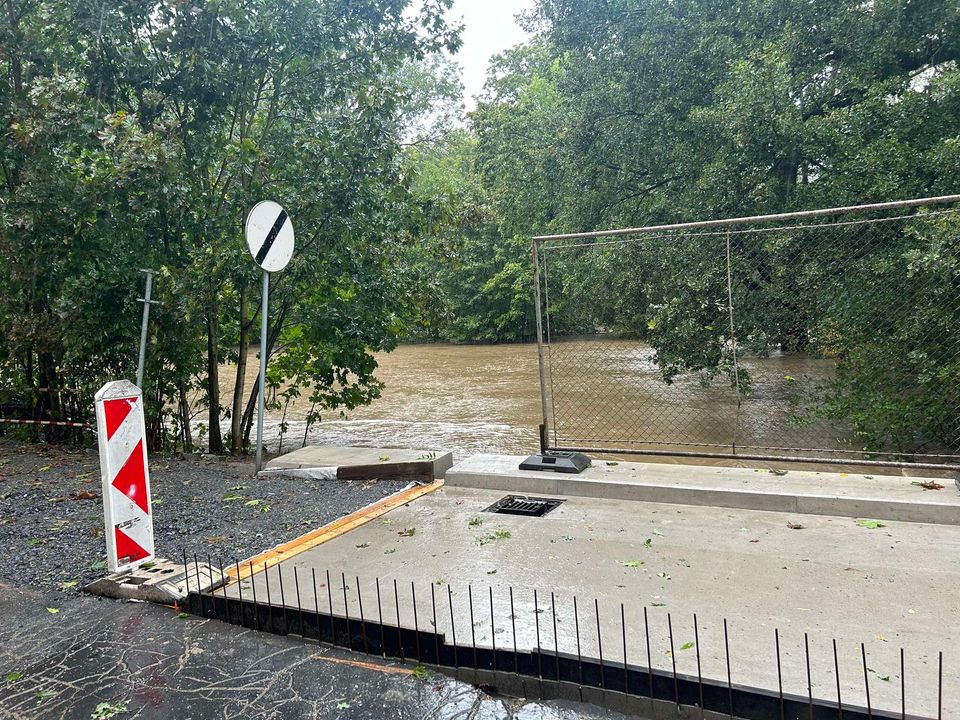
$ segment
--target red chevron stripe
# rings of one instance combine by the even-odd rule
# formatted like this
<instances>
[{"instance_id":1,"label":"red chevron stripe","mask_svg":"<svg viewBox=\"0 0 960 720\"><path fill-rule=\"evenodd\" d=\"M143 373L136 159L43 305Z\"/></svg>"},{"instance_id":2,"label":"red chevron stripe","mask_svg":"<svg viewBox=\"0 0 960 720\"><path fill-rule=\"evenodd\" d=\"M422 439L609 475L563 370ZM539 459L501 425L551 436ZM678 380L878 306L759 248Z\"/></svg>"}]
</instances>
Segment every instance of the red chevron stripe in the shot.
<instances>
[{"instance_id":1,"label":"red chevron stripe","mask_svg":"<svg viewBox=\"0 0 960 720\"><path fill-rule=\"evenodd\" d=\"M142 509L144 513L149 513L144 472L143 440L141 439L121 469L117 473L111 485L125 495Z\"/></svg>"},{"instance_id":2,"label":"red chevron stripe","mask_svg":"<svg viewBox=\"0 0 960 720\"><path fill-rule=\"evenodd\" d=\"M133 398L122 398L113 400L104 401L104 413L106 424L107 438L110 439L132 410L134 406Z\"/></svg>"},{"instance_id":3,"label":"red chevron stripe","mask_svg":"<svg viewBox=\"0 0 960 720\"><path fill-rule=\"evenodd\" d=\"M115 540L117 557L121 565L127 563L136 561L149 556L149 552L143 548L126 534L119 527L115 527Z\"/></svg>"}]
</instances>

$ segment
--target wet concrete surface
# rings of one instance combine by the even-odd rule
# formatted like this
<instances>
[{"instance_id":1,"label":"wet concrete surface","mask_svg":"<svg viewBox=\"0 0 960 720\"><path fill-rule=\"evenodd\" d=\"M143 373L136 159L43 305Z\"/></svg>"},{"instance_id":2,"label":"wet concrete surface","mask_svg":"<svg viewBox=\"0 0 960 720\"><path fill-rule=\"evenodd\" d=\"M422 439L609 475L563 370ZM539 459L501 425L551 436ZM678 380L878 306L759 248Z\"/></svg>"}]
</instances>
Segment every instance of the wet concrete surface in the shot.
<instances>
[{"instance_id":1,"label":"wet concrete surface","mask_svg":"<svg viewBox=\"0 0 960 720\"><path fill-rule=\"evenodd\" d=\"M831 641L836 641L844 703L867 705L862 655L865 651L873 710L900 711L901 678L899 648L903 647L907 712L937 718L939 650L944 652L943 718L960 718L960 687L954 651L960 641L957 588L960 584L960 527L891 521L864 526L853 519L764 511L567 497L562 505L541 519L485 513L504 491L446 486L340 537L310 549L280 564L287 599L294 598L294 580L315 571L320 582L317 601L309 584L301 586L302 606L359 618L359 596L373 618L378 606L376 580L384 589L384 617L409 629L432 622L431 586L438 597L437 631L466 645L491 646L495 634L497 647L540 648L595 658L601 655L614 663L623 661L622 641L632 662L644 663L648 637L654 668L696 676L701 662L703 676L720 682L727 678L725 626L729 626L732 681L773 692L779 687L774 631L778 629L784 690L804 698L808 692L804 650L807 633L812 669L810 690L817 699L833 700L838 685ZM282 596L279 569L226 589L233 597L267 597L269 584L274 602ZM323 580L331 571L332 602ZM574 597L580 598L579 617L573 615ZM414 612L412 585L416 585L417 608ZM392 580L402 589L395 598ZM699 630L690 622L696 612Z\"/></svg>"},{"instance_id":2,"label":"wet concrete surface","mask_svg":"<svg viewBox=\"0 0 960 720\"><path fill-rule=\"evenodd\" d=\"M408 718L519 720L616 720L626 717L597 707L559 701L533 702L492 696L468 684L431 672L413 671L413 667L183 615L174 609L56 593L38 593L0 584L0 718L88 718L118 710L114 717L188 720L192 718L360 718L401 720Z\"/></svg>"}]
</instances>

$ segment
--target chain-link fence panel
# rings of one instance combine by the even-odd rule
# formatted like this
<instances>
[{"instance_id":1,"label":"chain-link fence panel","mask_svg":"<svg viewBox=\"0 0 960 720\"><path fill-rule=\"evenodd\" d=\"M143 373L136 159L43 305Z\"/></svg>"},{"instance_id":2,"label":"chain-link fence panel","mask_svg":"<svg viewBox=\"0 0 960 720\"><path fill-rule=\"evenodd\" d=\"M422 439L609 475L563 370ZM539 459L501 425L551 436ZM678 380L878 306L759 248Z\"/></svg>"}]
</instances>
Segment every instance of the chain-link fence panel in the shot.
<instances>
[{"instance_id":1,"label":"chain-link fence panel","mask_svg":"<svg viewBox=\"0 0 960 720\"><path fill-rule=\"evenodd\" d=\"M843 461L952 465L960 463L960 206L935 200L659 228L537 238L535 248L543 333L543 385L547 442L553 448L733 455Z\"/></svg>"}]
</instances>

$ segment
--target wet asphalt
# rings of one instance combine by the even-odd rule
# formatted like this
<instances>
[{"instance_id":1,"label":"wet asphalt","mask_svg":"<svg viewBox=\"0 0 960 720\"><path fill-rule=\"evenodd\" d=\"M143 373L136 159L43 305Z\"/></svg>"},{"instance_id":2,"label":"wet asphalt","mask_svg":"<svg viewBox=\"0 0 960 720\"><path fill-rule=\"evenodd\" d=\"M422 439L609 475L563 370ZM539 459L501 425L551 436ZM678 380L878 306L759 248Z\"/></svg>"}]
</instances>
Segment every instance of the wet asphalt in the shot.
<instances>
[{"instance_id":1,"label":"wet asphalt","mask_svg":"<svg viewBox=\"0 0 960 720\"><path fill-rule=\"evenodd\" d=\"M186 720L212 718L360 718L399 720L409 718L519 720L616 720L625 716L592 706L555 701L537 702L495 696L458 680L413 667L189 616L173 608L95 598L82 592L82 586L106 573L98 458L94 449L28 445L0 438L0 718L146 718ZM248 557L400 490L405 483L308 481L288 479L255 480L251 461L195 456L151 459L157 555L177 558L184 552L231 561Z\"/></svg>"}]
</instances>

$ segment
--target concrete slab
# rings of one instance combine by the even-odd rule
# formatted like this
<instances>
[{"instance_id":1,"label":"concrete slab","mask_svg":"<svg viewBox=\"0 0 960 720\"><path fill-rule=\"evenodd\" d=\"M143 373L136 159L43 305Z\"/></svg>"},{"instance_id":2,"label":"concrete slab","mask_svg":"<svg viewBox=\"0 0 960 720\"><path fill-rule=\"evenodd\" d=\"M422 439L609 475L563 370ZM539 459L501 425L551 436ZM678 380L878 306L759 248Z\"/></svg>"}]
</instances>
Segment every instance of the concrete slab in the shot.
<instances>
[{"instance_id":1,"label":"concrete slab","mask_svg":"<svg viewBox=\"0 0 960 720\"><path fill-rule=\"evenodd\" d=\"M922 484L931 478L888 476L808 471L777 471L628 462L594 461L594 465L578 475L518 470L522 456L476 455L457 464L447 472L447 486L469 487L548 496L559 495L708 506L849 517L960 525L960 488L953 482L940 479L941 490L925 490Z\"/></svg>"},{"instance_id":2,"label":"concrete slab","mask_svg":"<svg viewBox=\"0 0 960 720\"><path fill-rule=\"evenodd\" d=\"M427 482L442 478L453 463L452 453L440 451L392 448L374 448L317 445L304 447L269 461L261 475L268 477L272 474L298 474L293 471L315 471L307 474L316 479L364 480L379 479L391 479Z\"/></svg>"},{"instance_id":3,"label":"concrete slab","mask_svg":"<svg viewBox=\"0 0 960 720\"><path fill-rule=\"evenodd\" d=\"M807 695L803 640L808 633L814 697L828 699L837 697L831 641L836 640L844 705L866 705L860 642L865 644L872 708L900 712L900 647L904 647L907 713L936 718L938 651L946 651L943 696L944 717L960 717L960 676L955 663L960 643L960 527L891 521L870 530L845 517L574 497L541 519L483 513L503 491L450 486L397 508L378 520L281 563L283 586L276 570L227 587L226 593L250 599L255 585L258 598L284 598L295 606L297 574L302 606L360 618L359 594L367 617L408 627L433 625L433 597L437 598L436 629L462 645L535 648L575 654L598 657L614 662L627 662L646 666L648 637L653 668L669 671L675 658L677 671L696 676L698 652L704 677L726 682L724 619L728 624L732 682L775 691L778 685L774 630L779 629L784 691ZM551 496L566 485L538 489ZM669 639L668 618L672 621L673 651ZM307 577L317 576L316 594Z\"/></svg>"}]
</instances>

